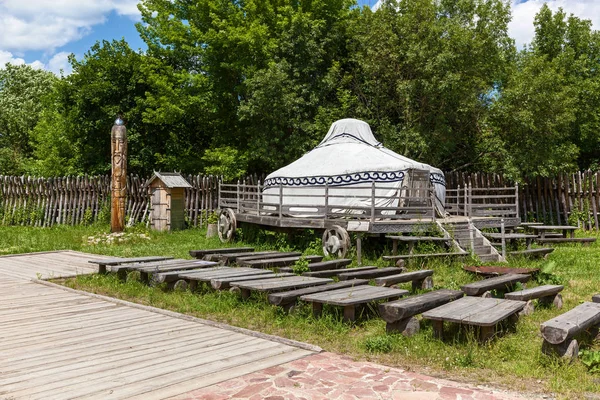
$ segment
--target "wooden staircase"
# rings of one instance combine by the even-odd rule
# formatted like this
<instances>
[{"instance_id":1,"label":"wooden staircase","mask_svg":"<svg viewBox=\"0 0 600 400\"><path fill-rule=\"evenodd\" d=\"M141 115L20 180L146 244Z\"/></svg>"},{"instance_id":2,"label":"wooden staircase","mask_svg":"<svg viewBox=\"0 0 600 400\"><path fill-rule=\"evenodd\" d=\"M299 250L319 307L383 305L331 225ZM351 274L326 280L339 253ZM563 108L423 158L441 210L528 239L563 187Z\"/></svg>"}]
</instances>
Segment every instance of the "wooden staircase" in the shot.
<instances>
[{"instance_id":1,"label":"wooden staircase","mask_svg":"<svg viewBox=\"0 0 600 400\"><path fill-rule=\"evenodd\" d=\"M443 224L444 231L448 232L453 238L456 244L463 250L469 252L472 250L473 254L477 256L479 260L484 262L491 261L498 261L502 262L506 261L493 245L485 238L480 230L471 223L469 228L469 222L462 222L458 223L449 223ZM471 245L471 230L472 232L473 243Z\"/></svg>"}]
</instances>

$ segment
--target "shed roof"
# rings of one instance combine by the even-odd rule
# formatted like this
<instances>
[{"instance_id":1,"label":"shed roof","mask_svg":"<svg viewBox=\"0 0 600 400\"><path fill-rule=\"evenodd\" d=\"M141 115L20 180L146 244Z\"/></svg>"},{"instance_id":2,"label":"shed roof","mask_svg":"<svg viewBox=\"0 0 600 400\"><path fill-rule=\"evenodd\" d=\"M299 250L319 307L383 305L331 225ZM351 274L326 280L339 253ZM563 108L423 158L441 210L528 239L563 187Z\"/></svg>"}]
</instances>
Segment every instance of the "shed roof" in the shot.
<instances>
[{"instance_id":1,"label":"shed roof","mask_svg":"<svg viewBox=\"0 0 600 400\"><path fill-rule=\"evenodd\" d=\"M154 171L154 175L149 179L145 186L149 186L155 179L159 179L164 183L166 187L171 188L193 188L179 173L161 172Z\"/></svg>"}]
</instances>

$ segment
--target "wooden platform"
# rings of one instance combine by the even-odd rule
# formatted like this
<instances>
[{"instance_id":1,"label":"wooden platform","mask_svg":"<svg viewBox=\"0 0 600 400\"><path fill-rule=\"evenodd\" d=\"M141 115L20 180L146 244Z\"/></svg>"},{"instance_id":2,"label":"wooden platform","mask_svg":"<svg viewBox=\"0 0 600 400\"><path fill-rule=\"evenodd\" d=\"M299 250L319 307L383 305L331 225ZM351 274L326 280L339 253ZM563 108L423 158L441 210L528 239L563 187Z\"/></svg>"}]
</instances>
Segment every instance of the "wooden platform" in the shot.
<instances>
[{"instance_id":1,"label":"wooden platform","mask_svg":"<svg viewBox=\"0 0 600 400\"><path fill-rule=\"evenodd\" d=\"M0 276L5 276L24 279L47 279L73 277L78 275L98 273L98 266L87 262L92 259L113 258L111 257L104 257L93 254L88 254L70 250L68 251L42 252L3 256L0 257Z\"/></svg>"},{"instance_id":2,"label":"wooden platform","mask_svg":"<svg viewBox=\"0 0 600 400\"><path fill-rule=\"evenodd\" d=\"M86 260L99 257L80 253L62 252L0 258L0 399L51 399L74 398L99 399L165 399L262 369L314 354L308 346L303 348L290 342L276 341L271 337L224 326L138 305L76 292L63 288L29 281L39 271L56 276L79 273L75 266L69 266L69 260L93 270Z\"/></svg>"}]
</instances>

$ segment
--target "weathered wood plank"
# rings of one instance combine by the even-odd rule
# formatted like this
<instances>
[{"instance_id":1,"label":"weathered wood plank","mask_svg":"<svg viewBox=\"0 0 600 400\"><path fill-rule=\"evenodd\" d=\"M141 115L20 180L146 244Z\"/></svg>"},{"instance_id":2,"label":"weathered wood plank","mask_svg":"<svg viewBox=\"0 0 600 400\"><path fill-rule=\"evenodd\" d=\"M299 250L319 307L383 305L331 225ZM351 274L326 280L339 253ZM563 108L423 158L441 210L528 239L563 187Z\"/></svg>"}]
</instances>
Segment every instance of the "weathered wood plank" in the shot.
<instances>
[{"instance_id":1,"label":"weathered wood plank","mask_svg":"<svg viewBox=\"0 0 600 400\"><path fill-rule=\"evenodd\" d=\"M279 276L279 277L261 280L251 281L241 281L232 283L232 286L253 291L267 292L276 290L281 291L309 286L323 285L334 281L332 279L324 278L315 278L300 276L293 276L283 277Z\"/></svg>"},{"instance_id":2,"label":"weathered wood plank","mask_svg":"<svg viewBox=\"0 0 600 400\"><path fill-rule=\"evenodd\" d=\"M235 258L235 263L239 265L242 263L255 260L260 260L275 259L293 257L298 257L303 254L300 252L274 252L274 253L262 255L254 255L238 257Z\"/></svg>"},{"instance_id":3,"label":"weathered wood plank","mask_svg":"<svg viewBox=\"0 0 600 400\"><path fill-rule=\"evenodd\" d=\"M504 296L506 299L526 301L539 298L556 295L564 289L564 286L560 285L545 285L537 287L508 293Z\"/></svg>"},{"instance_id":4,"label":"weathered wood plank","mask_svg":"<svg viewBox=\"0 0 600 400\"><path fill-rule=\"evenodd\" d=\"M479 298L467 296L423 313L423 318L428 319L446 321L470 325L483 326L493 326L513 314L517 313L525 306L525 302L520 301L486 298Z\"/></svg>"},{"instance_id":5,"label":"weathered wood plank","mask_svg":"<svg viewBox=\"0 0 600 400\"><path fill-rule=\"evenodd\" d=\"M269 259L265 259L249 260L242 261L237 264L244 267L261 268L273 268L294 265L297 261L301 259L301 256L294 256L290 257L276 258ZM314 262L318 262L322 260L324 256L313 255L304 256L305 260L310 263Z\"/></svg>"},{"instance_id":6,"label":"weathered wood plank","mask_svg":"<svg viewBox=\"0 0 600 400\"><path fill-rule=\"evenodd\" d=\"M461 291L445 289L435 291L405 298L391 302L385 303L379 305L379 311L381 316L387 323L391 323L414 316L460 298L465 294Z\"/></svg>"},{"instance_id":7,"label":"weathered wood plank","mask_svg":"<svg viewBox=\"0 0 600 400\"><path fill-rule=\"evenodd\" d=\"M530 275L520 274L506 274L500 276L482 280L461 286L461 290L469 296L481 296L484 292L496 289L505 289L510 288L519 282L523 283L528 281L531 277Z\"/></svg>"},{"instance_id":8,"label":"weathered wood plank","mask_svg":"<svg viewBox=\"0 0 600 400\"><path fill-rule=\"evenodd\" d=\"M342 269L325 270L317 271L312 271L306 272L302 274L303 276L316 277L330 277L337 276L342 273L349 272L367 271L377 269L377 267L370 266L368 267L362 267Z\"/></svg>"},{"instance_id":9,"label":"weathered wood plank","mask_svg":"<svg viewBox=\"0 0 600 400\"><path fill-rule=\"evenodd\" d=\"M210 282L212 287L217 290L223 290L231 288L234 283L242 281L260 280L273 278L278 277L283 277L296 276L292 273L274 273L268 270L260 270L260 269L255 272L261 272L252 274L248 273L243 275L222 277L216 277L211 279Z\"/></svg>"},{"instance_id":10,"label":"weathered wood plank","mask_svg":"<svg viewBox=\"0 0 600 400\"><path fill-rule=\"evenodd\" d=\"M397 274L401 269L397 267L388 267L386 268L376 268L371 270L355 271L351 271L345 272L338 274L338 278L343 281L343 280L360 279L372 279L384 276L392 275Z\"/></svg>"},{"instance_id":11,"label":"weathered wood plank","mask_svg":"<svg viewBox=\"0 0 600 400\"><path fill-rule=\"evenodd\" d=\"M361 286L336 290L332 291L301 296L300 299L303 301L321 303L342 306L353 305L401 296L408 294L408 290L362 285Z\"/></svg>"},{"instance_id":12,"label":"weathered wood plank","mask_svg":"<svg viewBox=\"0 0 600 400\"><path fill-rule=\"evenodd\" d=\"M557 345L574 336L578 333L590 327L600 324L600 304L592 302L584 302L567 312L560 315L541 324L540 328L543 338L552 345Z\"/></svg>"},{"instance_id":13,"label":"weathered wood plank","mask_svg":"<svg viewBox=\"0 0 600 400\"><path fill-rule=\"evenodd\" d=\"M307 267L310 272L339 269L346 266L351 264L353 260L347 259L339 259L335 260L326 261L310 263ZM284 267L279 269L280 272L293 272L293 267Z\"/></svg>"},{"instance_id":14,"label":"weathered wood plank","mask_svg":"<svg viewBox=\"0 0 600 400\"><path fill-rule=\"evenodd\" d=\"M415 271L397 274L387 276L378 278L375 279L375 284L379 286L390 286L398 283L402 283L421 280L433 275L434 270L422 270L418 271Z\"/></svg>"},{"instance_id":15,"label":"weathered wood plank","mask_svg":"<svg viewBox=\"0 0 600 400\"><path fill-rule=\"evenodd\" d=\"M190 256L197 258L202 258L207 255L212 254L223 254L232 253L251 252L255 251L253 247L238 247L236 248L222 248L214 249L192 250L189 251Z\"/></svg>"},{"instance_id":16,"label":"weathered wood plank","mask_svg":"<svg viewBox=\"0 0 600 400\"><path fill-rule=\"evenodd\" d=\"M344 288L353 287L367 284L368 280L356 279L352 280L305 288L290 291L273 293L269 294L268 299L271 304L278 306L280 306L295 302L298 297L305 295Z\"/></svg>"}]
</instances>

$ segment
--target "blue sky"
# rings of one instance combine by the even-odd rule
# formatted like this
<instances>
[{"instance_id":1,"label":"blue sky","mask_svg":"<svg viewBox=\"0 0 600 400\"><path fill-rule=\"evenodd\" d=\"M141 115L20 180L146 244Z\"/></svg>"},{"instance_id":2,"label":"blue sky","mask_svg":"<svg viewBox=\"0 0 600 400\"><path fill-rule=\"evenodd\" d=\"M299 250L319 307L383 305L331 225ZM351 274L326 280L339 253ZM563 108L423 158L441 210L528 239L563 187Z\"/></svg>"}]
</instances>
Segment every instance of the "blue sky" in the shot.
<instances>
[{"instance_id":1,"label":"blue sky","mask_svg":"<svg viewBox=\"0 0 600 400\"><path fill-rule=\"evenodd\" d=\"M134 25L140 18L136 5L138 0L0 0L0 68L6 63L21 64L25 63L60 74L60 70L68 74L70 70L66 57L73 52L79 58L97 41L125 38L133 49L145 47L139 37ZM530 41L533 36L533 17L545 1L554 11L559 7L582 18L591 19L596 30L600 25L600 0L512 0L512 10L513 20L508 27L519 48ZM374 6L378 0L358 0L359 5Z\"/></svg>"}]
</instances>

